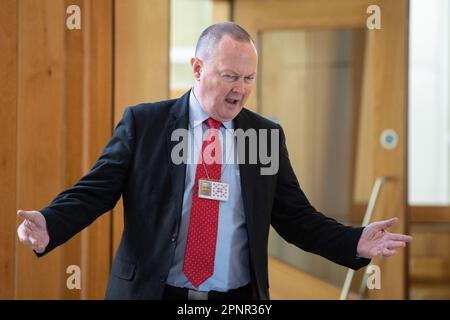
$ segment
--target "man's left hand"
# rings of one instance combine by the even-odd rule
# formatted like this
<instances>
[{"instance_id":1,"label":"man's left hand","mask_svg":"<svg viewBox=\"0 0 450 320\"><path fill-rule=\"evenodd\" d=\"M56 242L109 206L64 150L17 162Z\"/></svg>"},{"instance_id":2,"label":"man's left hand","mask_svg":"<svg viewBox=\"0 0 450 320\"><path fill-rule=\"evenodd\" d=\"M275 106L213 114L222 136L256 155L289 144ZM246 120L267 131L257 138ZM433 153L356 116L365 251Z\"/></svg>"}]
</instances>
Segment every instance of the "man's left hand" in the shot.
<instances>
[{"instance_id":1,"label":"man's left hand","mask_svg":"<svg viewBox=\"0 0 450 320\"><path fill-rule=\"evenodd\" d=\"M387 232L386 229L394 225L398 222L398 218L393 218L388 220L374 222L366 226L363 231L357 246L357 255L361 257L368 258L381 257L379 256L388 257L394 255L397 248L405 247L407 242L411 241L413 237L406 235Z\"/></svg>"}]
</instances>

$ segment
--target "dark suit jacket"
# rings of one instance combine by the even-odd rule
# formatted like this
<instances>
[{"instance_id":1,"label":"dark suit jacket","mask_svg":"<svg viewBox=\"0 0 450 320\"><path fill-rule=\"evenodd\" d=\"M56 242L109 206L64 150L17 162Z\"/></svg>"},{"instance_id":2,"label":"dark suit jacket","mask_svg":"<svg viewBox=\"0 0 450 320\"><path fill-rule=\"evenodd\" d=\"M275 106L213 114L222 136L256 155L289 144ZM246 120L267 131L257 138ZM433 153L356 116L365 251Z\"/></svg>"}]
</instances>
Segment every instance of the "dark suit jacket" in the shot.
<instances>
[{"instance_id":1,"label":"dark suit jacket","mask_svg":"<svg viewBox=\"0 0 450 320\"><path fill-rule=\"evenodd\" d=\"M177 235L180 224L186 167L186 164L174 165L170 157L172 147L179 141L171 141L171 133L178 128L188 128L188 92L179 99L145 104L127 108L112 137L91 170L74 186L58 195L49 206L41 210L45 217L51 241L42 255L66 241L91 223L102 214L112 209L122 194L124 207L124 228L120 244L113 263L106 295L107 299L161 299L174 254ZM268 237L270 224L286 240L304 250L318 254L336 263L356 269L367 264L369 260L356 258L356 248L362 229L345 226L317 212L309 202L300 188L290 163L283 133L280 126L244 108L234 120L234 128L280 129L279 170L276 175L260 175L261 164L240 164L241 188L248 233L252 284L259 299L269 299L268 282Z\"/></svg>"}]
</instances>

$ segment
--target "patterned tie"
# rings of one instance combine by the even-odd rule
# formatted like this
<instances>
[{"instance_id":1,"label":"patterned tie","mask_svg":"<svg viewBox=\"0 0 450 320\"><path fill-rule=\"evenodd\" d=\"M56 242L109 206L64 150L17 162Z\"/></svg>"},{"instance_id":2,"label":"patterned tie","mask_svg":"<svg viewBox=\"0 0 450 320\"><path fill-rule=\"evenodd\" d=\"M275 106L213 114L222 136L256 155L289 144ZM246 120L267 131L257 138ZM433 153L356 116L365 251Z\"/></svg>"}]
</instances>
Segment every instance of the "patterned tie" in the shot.
<instances>
[{"instance_id":1,"label":"patterned tie","mask_svg":"<svg viewBox=\"0 0 450 320\"><path fill-rule=\"evenodd\" d=\"M201 198L198 197L200 179L207 179L220 181L221 177L221 169L222 155L221 146L219 138L219 130L221 123L211 118L207 118L206 123L210 129L208 137L203 143L196 170L189 225L186 248L184 258L183 272L194 287L199 287L206 280L213 275L216 246L219 208L219 201Z\"/></svg>"}]
</instances>

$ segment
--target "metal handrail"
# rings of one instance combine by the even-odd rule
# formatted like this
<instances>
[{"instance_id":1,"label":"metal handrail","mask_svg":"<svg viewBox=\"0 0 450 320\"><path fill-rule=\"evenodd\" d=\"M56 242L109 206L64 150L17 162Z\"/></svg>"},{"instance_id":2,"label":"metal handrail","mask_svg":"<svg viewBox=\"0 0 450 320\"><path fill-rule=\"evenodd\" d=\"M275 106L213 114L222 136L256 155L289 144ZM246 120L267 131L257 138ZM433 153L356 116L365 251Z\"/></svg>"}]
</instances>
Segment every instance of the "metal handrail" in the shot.
<instances>
[{"instance_id":1,"label":"metal handrail","mask_svg":"<svg viewBox=\"0 0 450 320\"><path fill-rule=\"evenodd\" d=\"M372 217L373 213L378 197L381 187L387 178L383 176L378 176L375 181L364 217L362 224L362 228L368 225ZM354 270L349 268L347 271L346 277L342 288L340 296L340 300L347 300L351 284L354 274ZM366 278L363 276L363 281L361 285L360 292L364 292L364 283Z\"/></svg>"}]
</instances>

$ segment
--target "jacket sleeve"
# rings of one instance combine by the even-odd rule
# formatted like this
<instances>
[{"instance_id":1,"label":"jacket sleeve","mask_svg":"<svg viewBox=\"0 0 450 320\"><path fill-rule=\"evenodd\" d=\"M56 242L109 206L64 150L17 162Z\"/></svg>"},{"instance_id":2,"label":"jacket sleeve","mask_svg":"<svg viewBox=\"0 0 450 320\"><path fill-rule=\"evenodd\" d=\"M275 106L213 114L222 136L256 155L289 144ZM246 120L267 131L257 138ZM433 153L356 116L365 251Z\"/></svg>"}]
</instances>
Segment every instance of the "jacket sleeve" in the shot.
<instances>
[{"instance_id":1,"label":"jacket sleeve","mask_svg":"<svg viewBox=\"0 0 450 320\"><path fill-rule=\"evenodd\" d=\"M62 192L46 207L40 210L46 220L50 241L44 252L37 256L42 256L66 241L93 222L97 217L113 208L120 197L126 180L134 151L135 136L135 124L132 109L127 108L121 120L116 127L114 133L99 157L89 172L84 176L72 187Z\"/></svg>"},{"instance_id":2,"label":"jacket sleeve","mask_svg":"<svg viewBox=\"0 0 450 320\"><path fill-rule=\"evenodd\" d=\"M275 230L287 241L306 251L320 255L336 263L355 269L362 267L368 264L371 260L363 258L357 258L356 253L357 245L362 232L364 228L355 228L343 225L317 211L310 203L301 189L291 165L288 154L283 131L280 126L280 160L277 184L271 223Z\"/></svg>"}]
</instances>

